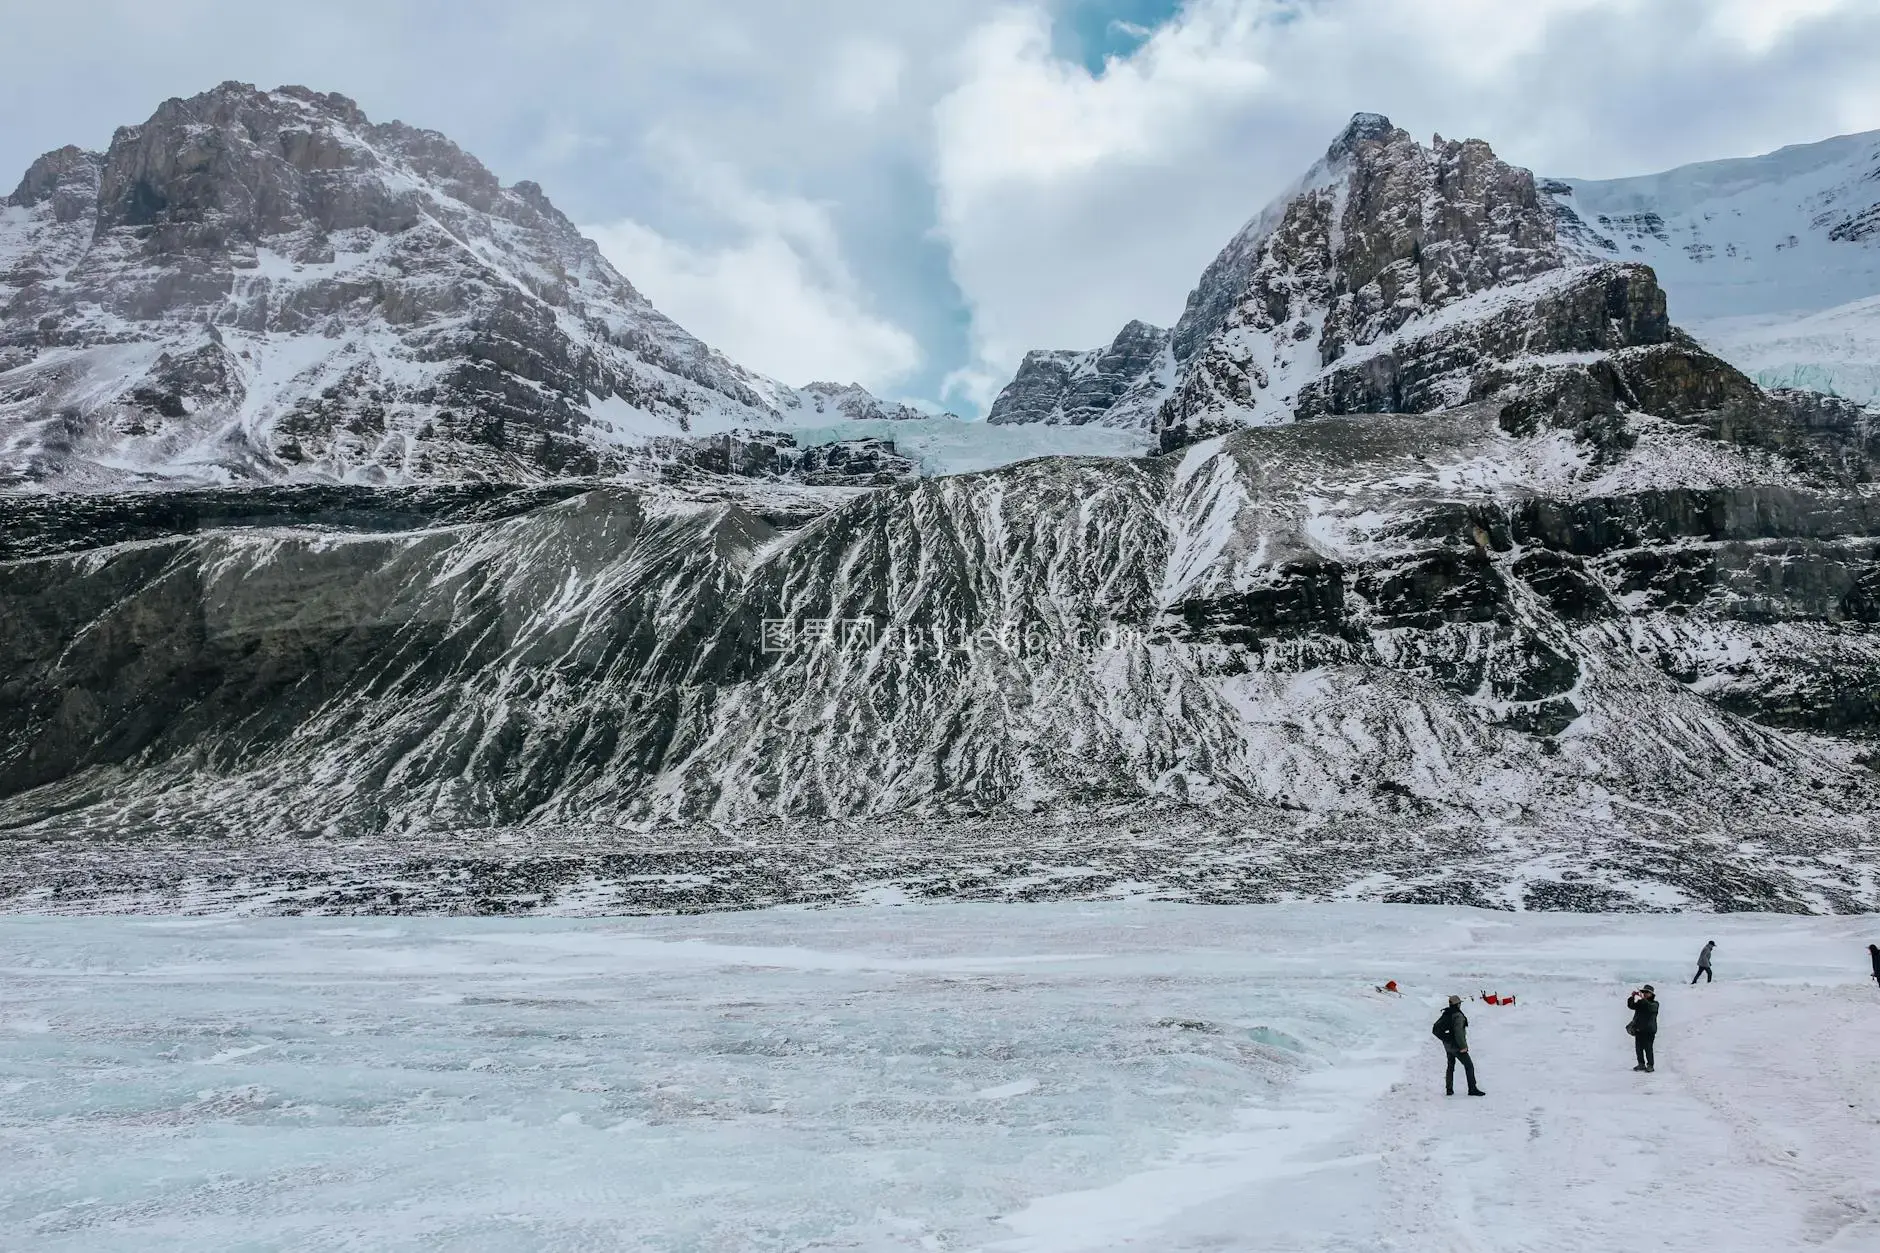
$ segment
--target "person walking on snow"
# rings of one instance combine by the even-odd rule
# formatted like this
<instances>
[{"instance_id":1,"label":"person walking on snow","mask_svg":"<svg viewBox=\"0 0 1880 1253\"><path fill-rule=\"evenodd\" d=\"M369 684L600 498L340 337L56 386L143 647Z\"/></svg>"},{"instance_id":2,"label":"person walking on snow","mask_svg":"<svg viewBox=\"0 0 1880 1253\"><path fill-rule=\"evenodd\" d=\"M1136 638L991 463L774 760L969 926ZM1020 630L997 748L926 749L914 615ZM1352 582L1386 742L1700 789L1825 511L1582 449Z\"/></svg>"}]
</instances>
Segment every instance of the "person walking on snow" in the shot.
<instances>
[{"instance_id":1,"label":"person walking on snow","mask_svg":"<svg viewBox=\"0 0 1880 1253\"><path fill-rule=\"evenodd\" d=\"M1877 984L1880 984L1880 945L1870 943L1868 947L1873 969L1873 976Z\"/></svg>"},{"instance_id":2,"label":"person walking on snow","mask_svg":"<svg viewBox=\"0 0 1880 1253\"><path fill-rule=\"evenodd\" d=\"M1445 1076L1446 1095L1454 1096L1455 1070L1459 1059L1464 1069L1468 1096L1482 1096L1486 1094L1478 1087L1472 1059L1469 1054L1467 1034L1468 1020L1461 1008L1461 998L1457 995L1450 995L1448 1004L1432 1027L1432 1034L1444 1044L1447 1060Z\"/></svg>"},{"instance_id":3,"label":"person walking on snow","mask_svg":"<svg viewBox=\"0 0 1880 1253\"><path fill-rule=\"evenodd\" d=\"M1701 976L1707 983L1715 981L1712 971L1712 954L1716 946L1716 941L1712 940L1706 943L1699 956L1697 970L1691 981L1691 986L1695 984Z\"/></svg>"},{"instance_id":4,"label":"person walking on snow","mask_svg":"<svg viewBox=\"0 0 1880 1253\"><path fill-rule=\"evenodd\" d=\"M1627 1007L1633 1011L1633 1016L1626 1029L1634 1037L1637 1062L1633 1070L1649 1073L1655 1071L1655 1057L1654 1046L1658 1023L1659 1006L1652 985L1647 984L1627 997Z\"/></svg>"}]
</instances>

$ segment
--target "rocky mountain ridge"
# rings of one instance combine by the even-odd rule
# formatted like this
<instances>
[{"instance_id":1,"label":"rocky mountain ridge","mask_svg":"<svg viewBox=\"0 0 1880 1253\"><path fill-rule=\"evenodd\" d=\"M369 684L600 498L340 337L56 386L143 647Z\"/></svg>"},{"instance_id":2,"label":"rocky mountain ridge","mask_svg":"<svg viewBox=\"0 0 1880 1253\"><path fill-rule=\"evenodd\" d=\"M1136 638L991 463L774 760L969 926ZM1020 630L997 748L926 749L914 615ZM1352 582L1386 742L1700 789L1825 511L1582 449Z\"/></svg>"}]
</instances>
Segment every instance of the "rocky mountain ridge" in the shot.
<instances>
[{"instance_id":1,"label":"rocky mountain ridge","mask_svg":"<svg viewBox=\"0 0 1880 1253\"><path fill-rule=\"evenodd\" d=\"M932 413L903 403L884 401L860 385L818 381L791 390L784 398L783 412L798 424L810 424L820 421L918 421L936 418L959 420L959 415L949 412Z\"/></svg>"},{"instance_id":2,"label":"rocky mountain ridge","mask_svg":"<svg viewBox=\"0 0 1880 1253\"><path fill-rule=\"evenodd\" d=\"M1866 345L1860 305L1832 313L1813 337L1846 342L1840 367L1767 365L1766 357L1784 351L1783 328L1767 319L1719 324L1720 310L1756 313L1821 299L1824 291L1880 291L1880 253L1861 224L1880 210L1880 136L1855 136L1758 158L1603 184L1541 179L1501 161L1481 141L1435 141L1426 148L1379 115L1359 114L1312 169L1245 227L1205 271L1168 341L1168 358L1116 351L1029 354L993 409L999 422L1102 422L1153 427L1168 448L1234 425L1282 422L1327 412L1323 399L1342 390L1331 377L1377 355L1371 345L1422 338L1431 353L1440 350L1441 333L1478 293L1491 293L1498 317L1520 327L1506 341L1496 377L1525 360L1592 350L1581 335L1561 337L1523 304L1550 301L1560 274L1596 266L1652 264L1654 286L1671 273L1672 305L1689 292L1703 340L1756 363L1763 381L1784 386L1849 380L1859 394ZM1451 352L1449 397L1481 396L1479 336L1473 365L1457 366L1468 353ZM1763 233L1800 219L1805 237L1758 237L1758 254L1724 236ZM1377 411L1402 411L1405 398L1371 389ZM1669 227L1649 203L1680 213Z\"/></svg>"},{"instance_id":3,"label":"rocky mountain ridge","mask_svg":"<svg viewBox=\"0 0 1880 1253\"><path fill-rule=\"evenodd\" d=\"M0 484L83 488L169 482L532 480L621 469L647 437L787 424L794 415L902 418L915 412L834 383L797 390L742 369L665 317L529 181L507 186L443 136L397 123L374 124L347 98L288 86L271 92L232 82L196 97L165 102L145 125L119 129L106 153L64 148L39 159L0 206Z\"/></svg>"},{"instance_id":4,"label":"rocky mountain ridge","mask_svg":"<svg viewBox=\"0 0 1880 1253\"><path fill-rule=\"evenodd\" d=\"M1029 423L1134 427L1148 425L1171 384L1174 367L1171 331L1132 320L1106 348L1087 352L1033 351L1026 355L1013 381L1004 388L991 407L985 420L994 425Z\"/></svg>"}]
</instances>

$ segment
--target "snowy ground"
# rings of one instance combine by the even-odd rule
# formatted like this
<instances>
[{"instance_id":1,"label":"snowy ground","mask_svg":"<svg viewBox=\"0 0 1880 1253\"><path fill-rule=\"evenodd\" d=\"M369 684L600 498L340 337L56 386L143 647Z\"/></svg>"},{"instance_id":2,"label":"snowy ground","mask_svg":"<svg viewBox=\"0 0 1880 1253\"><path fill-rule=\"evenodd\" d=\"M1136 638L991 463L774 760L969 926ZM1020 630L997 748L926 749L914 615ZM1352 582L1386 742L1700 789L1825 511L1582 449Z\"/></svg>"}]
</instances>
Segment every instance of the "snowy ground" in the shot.
<instances>
[{"instance_id":1,"label":"snowy ground","mask_svg":"<svg viewBox=\"0 0 1880 1253\"><path fill-rule=\"evenodd\" d=\"M1202 907L1123 903L878 907L626 920L0 918L0 1248L46 1250L480 1249L1523 1250L1880 1248L1880 1000L1864 971L1873 918L1538 915L1395 906ZM1448 990L1517 992L1515 1008L1468 1007L1486 1100L1444 1099L1429 1020ZM1659 1073L1633 1074L1621 998L1641 980L1664 992ZM1717 938L1719 983L1686 989L1687 964L1704 938ZM1400 999L1371 990L1392 976L1408 990Z\"/></svg>"}]
</instances>

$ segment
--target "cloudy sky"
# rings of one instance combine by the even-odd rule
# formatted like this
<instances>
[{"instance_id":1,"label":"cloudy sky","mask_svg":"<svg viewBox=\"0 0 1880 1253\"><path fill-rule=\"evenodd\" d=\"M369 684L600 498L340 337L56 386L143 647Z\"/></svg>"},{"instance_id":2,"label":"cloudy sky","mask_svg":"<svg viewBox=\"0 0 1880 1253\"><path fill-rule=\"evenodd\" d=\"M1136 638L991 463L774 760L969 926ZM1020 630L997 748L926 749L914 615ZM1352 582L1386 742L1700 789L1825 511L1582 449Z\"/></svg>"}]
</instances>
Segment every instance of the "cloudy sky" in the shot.
<instances>
[{"instance_id":1,"label":"cloudy sky","mask_svg":"<svg viewBox=\"0 0 1880 1253\"><path fill-rule=\"evenodd\" d=\"M163 97L193 94L223 80L302 84L353 96L373 118L396 118L444 131L508 180L535 178L657 304L740 361L790 382L857 379L885 395L979 413L1027 348L1096 346L1133 316L1169 324L1205 262L1244 220L1311 162L1354 110L1382 111L1417 135L1482 136L1507 158L1556 176L1613 177L1880 127L1880 2L1865 0L530 0L308 0L269 6L245 0L22 0L9 6L7 72L0 76L0 182L62 143L104 147L115 126L144 120Z\"/></svg>"}]
</instances>

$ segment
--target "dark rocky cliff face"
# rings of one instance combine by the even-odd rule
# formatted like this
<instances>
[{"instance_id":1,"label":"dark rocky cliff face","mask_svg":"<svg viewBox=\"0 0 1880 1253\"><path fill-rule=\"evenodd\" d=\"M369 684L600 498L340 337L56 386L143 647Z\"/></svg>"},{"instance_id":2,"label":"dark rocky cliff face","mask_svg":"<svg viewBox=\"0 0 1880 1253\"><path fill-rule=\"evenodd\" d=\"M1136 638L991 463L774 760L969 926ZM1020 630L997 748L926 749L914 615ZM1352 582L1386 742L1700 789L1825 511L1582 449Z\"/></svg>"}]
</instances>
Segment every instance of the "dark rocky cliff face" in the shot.
<instances>
[{"instance_id":1,"label":"dark rocky cliff face","mask_svg":"<svg viewBox=\"0 0 1880 1253\"><path fill-rule=\"evenodd\" d=\"M1319 162L1302 179L1299 185L1278 197L1240 231L1205 270L1189 297L1171 336L1176 360L1185 363L1196 357L1206 339L1221 327L1246 289L1259 262L1265 240L1291 211L1295 197L1310 193L1336 176L1336 171L1348 167L1362 144L1388 140L1396 130L1388 118L1378 114L1356 113Z\"/></svg>"},{"instance_id":2,"label":"dark rocky cliff face","mask_svg":"<svg viewBox=\"0 0 1880 1253\"><path fill-rule=\"evenodd\" d=\"M17 835L169 829L233 836L314 831L376 837L500 825L862 818L890 827L911 815L1122 814L1169 806L1253 825L1275 851L1340 884L1374 871L1391 883L1469 881L1541 903L1605 902L1642 877L1723 907L1872 908L1871 882L1837 857L1868 845L1876 784L1862 757L1880 729L1880 543L1871 488L1872 415L1766 394L1676 339L1602 355L1563 404L1519 406L1498 394L1428 414L1323 416L1144 461L1050 460L862 493L791 516L740 490L598 486L572 494L365 502L275 502L276 512L111 532L90 548L49 531L0 567L0 820ZM1722 876L1662 853L1713 838L1760 847ZM1654 304L1607 293L1620 316L1596 330L1617 337L1654 325ZM1442 851L1454 829L1508 831L1509 844ZM1589 855L1588 832L1630 852ZM1655 390L1665 417L1629 405Z\"/></svg>"}]
</instances>

